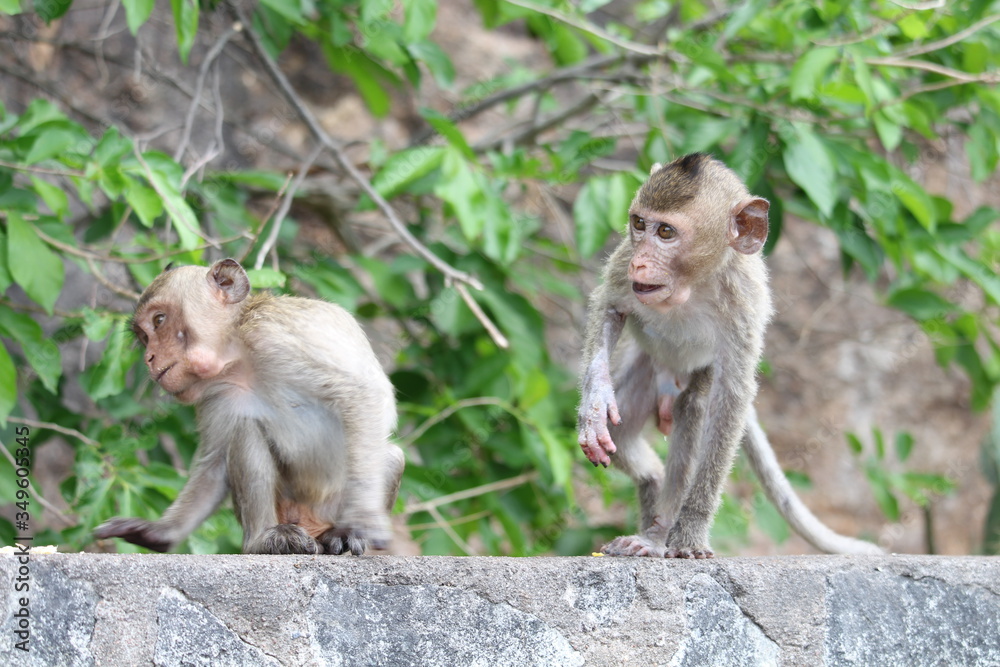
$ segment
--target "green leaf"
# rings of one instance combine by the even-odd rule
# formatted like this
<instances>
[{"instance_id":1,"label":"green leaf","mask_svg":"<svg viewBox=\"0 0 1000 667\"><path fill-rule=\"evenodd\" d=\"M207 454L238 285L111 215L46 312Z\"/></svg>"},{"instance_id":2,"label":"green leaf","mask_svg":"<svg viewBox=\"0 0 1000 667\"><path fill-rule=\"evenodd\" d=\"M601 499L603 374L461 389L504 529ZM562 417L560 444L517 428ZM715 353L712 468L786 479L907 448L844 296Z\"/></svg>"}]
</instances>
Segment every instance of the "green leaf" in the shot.
<instances>
[{"instance_id":1,"label":"green leaf","mask_svg":"<svg viewBox=\"0 0 1000 667\"><path fill-rule=\"evenodd\" d=\"M443 88L450 88L455 82L455 69L451 59L443 49L431 40L426 39L407 45L407 49L411 56L425 63L434 77L437 84Z\"/></svg>"},{"instance_id":2,"label":"green leaf","mask_svg":"<svg viewBox=\"0 0 1000 667\"><path fill-rule=\"evenodd\" d=\"M428 108L423 108L419 110L420 115L440 134L447 140L449 144L460 150L467 159L471 160L475 160L475 154L469 145L461 132L453 122L443 114L435 110Z\"/></svg>"},{"instance_id":3,"label":"green leaf","mask_svg":"<svg viewBox=\"0 0 1000 667\"><path fill-rule=\"evenodd\" d=\"M122 393L125 388L125 380L126 374L133 364L137 355L136 350L130 346L131 338L126 332L123 322L124 318L119 317L112 330L100 362L87 369L80 377L80 383L86 393L95 401Z\"/></svg>"},{"instance_id":4,"label":"green leaf","mask_svg":"<svg viewBox=\"0 0 1000 667\"><path fill-rule=\"evenodd\" d=\"M484 185L482 176L474 165L466 160L461 152L453 147L449 147L444 156L442 166L442 177L434 189L435 194L450 205L458 219L466 240L474 240L481 235L484 227L483 210L485 199L483 193Z\"/></svg>"},{"instance_id":5,"label":"green leaf","mask_svg":"<svg viewBox=\"0 0 1000 667\"><path fill-rule=\"evenodd\" d=\"M132 36L136 35L138 30L150 17L154 4L154 0L123 0L123 5L125 9L128 27Z\"/></svg>"},{"instance_id":6,"label":"green leaf","mask_svg":"<svg viewBox=\"0 0 1000 667\"><path fill-rule=\"evenodd\" d=\"M883 146L890 152L895 150L899 145L903 137L903 127L896 122L890 119L883 110L879 110L873 116L873 122L877 133Z\"/></svg>"},{"instance_id":7,"label":"green leaf","mask_svg":"<svg viewBox=\"0 0 1000 667\"><path fill-rule=\"evenodd\" d=\"M961 273L978 285L994 304L1000 304L1000 279L991 268L970 258L962 249L954 246L935 247L934 252L957 269Z\"/></svg>"},{"instance_id":8,"label":"green leaf","mask_svg":"<svg viewBox=\"0 0 1000 667\"><path fill-rule=\"evenodd\" d=\"M970 164L973 178L978 182L983 182L994 174L1000 157L1000 144L994 131L989 128L985 118L981 118L969 128L966 149Z\"/></svg>"},{"instance_id":9,"label":"green leaf","mask_svg":"<svg viewBox=\"0 0 1000 667\"><path fill-rule=\"evenodd\" d=\"M893 522L898 521L900 515L898 501L888 488L887 482L880 470L874 467L869 467L866 471L874 497L881 510L887 519Z\"/></svg>"},{"instance_id":10,"label":"green leaf","mask_svg":"<svg viewBox=\"0 0 1000 667\"><path fill-rule=\"evenodd\" d=\"M338 72L343 73L351 77L372 114L378 117L386 116L391 105L391 99L385 84L387 73L384 69L374 62L361 50L351 47L339 48L329 47L325 50L331 68Z\"/></svg>"},{"instance_id":11,"label":"green leaf","mask_svg":"<svg viewBox=\"0 0 1000 667\"><path fill-rule=\"evenodd\" d=\"M41 18L48 24L64 15L68 10L72 4L72 0L33 0L33 5L37 15Z\"/></svg>"},{"instance_id":12,"label":"green leaf","mask_svg":"<svg viewBox=\"0 0 1000 667\"><path fill-rule=\"evenodd\" d=\"M811 50L797 60L791 71L789 79L791 98L794 101L805 99L813 99L828 69L839 56L839 49L832 47L819 47Z\"/></svg>"},{"instance_id":13,"label":"green leaf","mask_svg":"<svg viewBox=\"0 0 1000 667\"><path fill-rule=\"evenodd\" d=\"M435 27L438 5L437 0L404 0L403 4L405 15L403 27L403 37L408 42L417 42L428 38Z\"/></svg>"},{"instance_id":14,"label":"green leaf","mask_svg":"<svg viewBox=\"0 0 1000 667\"><path fill-rule=\"evenodd\" d=\"M45 203L56 217L63 221L69 214L69 203L68 198L63 190L33 175L32 174L31 181L34 189L39 196Z\"/></svg>"},{"instance_id":15,"label":"green leaf","mask_svg":"<svg viewBox=\"0 0 1000 667\"><path fill-rule=\"evenodd\" d=\"M302 11L302 7L298 1L280 0L261 0L261 4L266 6L284 18L293 23L299 25L303 24L305 21Z\"/></svg>"},{"instance_id":16,"label":"green leaf","mask_svg":"<svg viewBox=\"0 0 1000 667\"><path fill-rule=\"evenodd\" d=\"M931 232L935 231L937 223L936 207L930 195L917 183L901 170L891 167L890 172L892 178L891 187L892 191L900 201L912 214L923 227Z\"/></svg>"},{"instance_id":17,"label":"green leaf","mask_svg":"<svg viewBox=\"0 0 1000 667\"><path fill-rule=\"evenodd\" d=\"M154 222L163 212L163 201L155 190L145 186L137 179L130 176L127 180L127 186L125 192L126 200L138 217L141 223L147 228L151 228Z\"/></svg>"},{"instance_id":18,"label":"green leaf","mask_svg":"<svg viewBox=\"0 0 1000 667\"><path fill-rule=\"evenodd\" d=\"M803 124L794 123L795 138L790 139L783 156L785 168L791 180L801 187L823 215L829 217L837 200L836 184L838 180L834 163L823 141L813 133L809 127Z\"/></svg>"},{"instance_id":19,"label":"green leaf","mask_svg":"<svg viewBox=\"0 0 1000 667\"><path fill-rule=\"evenodd\" d=\"M392 155L374 177L371 183L384 198L391 198L406 190L408 186L417 181L441 166L445 156L446 148L439 146L432 147L418 147L401 151Z\"/></svg>"},{"instance_id":20,"label":"green leaf","mask_svg":"<svg viewBox=\"0 0 1000 667\"><path fill-rule=\"evenodd\" d=\"M609 185L606 177L597 177L588 180L579 193L574 203L573 208L577 246L581 255L586 258L593 256L606 242L612 230L609 220L614 217L609 214L608 201L608 193Z\"/></svg>"},{"instance_id":21,"label":"green leaf","mask_svg":"<svg viewBox=\"0 0 1000 667\"><path fill-rule=\"evenodd\" d=\"M199 4L193 0L171 0L174 19L179 53L182 60L186 65L189 53L193 45L197 31L199 19Z\"/></svg>"},{"instance_id":22,"label":"green leaf","mask_svg":"<svg viewBox=\"0 0 1000 667\"><path fill-rule=\"evenodd\" d=\"M880 461L884 460L885 456L885 447L884 438L881 430L877 428L872 428L873 439L875 444L876 458Z\"/></svg>"},{"instance_id":23,"label":"green leaf","mask_svg":"<svg viewBox=\"0 0 1000 667\"><path fill-rule=\"evenodd\" d=\"M858 437L853 433L846 433L846 438L848 442L848 445L851 450L853 454L857 455L861 454L864 448L862 443Z\"/></svg>"},{"instance_id":24,"label":"green leaf","mask_svg":"<svg viewBox=\"0 0 1000 667\"><path fill-rule=\"evenodd\" d=\"M956 310L956 306L935 293L916 287L897 290L892 293L887 300L887 304L904 312L919 321L932 319Z\"/></svg>"},{"instance_id":25,"label":"green leaf","mask_svg":"<svg viewBox=\"0 0 1000 667\"><path fill-rule=\"evenodd\" d=\"M12 15L21 14L20 0L0 0L0 12Z\"/></svg>"},{"instance_id":26,"label":"green leaf","mask_svg":"<svg viewBox=\"0 0 1000 667\"><path fill-rule=\"evenodd\" d=\"M780 544L786 541L790 535L790 529L787 523L776 508L763 493L757 491L754 495L755 520L757 524L775 543Z\"/></svg>"},{"instance_id":27,"label":"green leaf","mask_svg":"<svg viewBox=\"0 0 1000 667\"><path fill-rule=\"evenodd\" d=\"M55 342L46 337L40 325L26 314L16 312L0 304L0 314L4 315L0 323L0 329L5 335L19 342L28 362L38 375L46 389L56 395L58 388L58 381L61 375L61 355Z\"/></svg>"},{"instance_id":28,"label":"green leaf","mask_svg":"<svg viewBox=\"0 0 1000 667\"><path fill-rule=\"evenodd\" d=\"M9 354L4 346L0 343L0 425L6 426L6 421L11 412L16 404L17 394L17 378L15 366Z\"/></svg>"},{"instance_id":29,"label":"green leaf","mask_svg":"<svg viewBox=\"0 0 1000 667\"><path fill-rule=\"evenodd\" d=\"M22 132L22 136L26 135L41 124L56 120L66 120L66 116L53 104L49 101L43 98L39 98L32 101L19 119L18 126Z\"/></svg>"},{"instance_id":30,"label":"green leaf","mask_svg":"<svg viewBox=\"0 0 1000 667\"><path fill-rule=\"evenodd\" d=\"M0 229L0 294L3 294L14 281L13 277L11 276L8 258L8 238L3 229Z\"/></svg>"},{"instance_id":31,"label":"green leaf","mask_svg":"<svg viewBox=\"0 0 1000 667\"><path fill-rule=\"evenodd\" d=\"M288 278L283 272L268 268L262 268L260 269L247 269L247 274L250 280L251 286L256 289L266 289L284 287Z\"/></svg>"},{"instance_id":32,"label":"green leaf","mask_svg":"<svg viewBox=\"0 0 1000 667\"><path fill-rule=\"evenodd\" d=\"M909 432L897 432L895 439L895 451L900 462L905 462L911 454L914 443L914 438Z\"/></svg>"},{"instance_id":33,"label":"green leaf","mask_svg":"<svg viewBox=\"0 0 1000 667\"><path fill-rule=\"evenodd\" d=\"M25 164L34 164L64 153L71 147L76 145L87 138L81 128L66 121L58 120L44 123L33 129L31 133L35 138L24 159Z\"/></svg>"},{"instance_id":34,"label":"green leaf","mask_svg":"<svg viewBox=\"0 0 1000 667\"><path fill-rule=\"evenodd\" d=\"M146 152L143 156L149 168L148 173L144 174L150 181L156 192L162 199L163 205L172 220L182 248L190 250L200 245L200 226L198 220L190 206L180 192L179 186L182 175L181 167L169 157L159 152Z\"/></svg>"},{"instance_id":35,"label":"green leaf","mask_svg":"<svg viewBox=\"0 0 1000 667\"><path fill-rule=\"evenodd\" d=\"M113 126L107 129L95 146L92 155L93 160L102 168L117 165L123 156L132 151L133 145L130 140L122 137L117 129Z\"/></svg>"},{"instance_id":36,"label":"green leaf","mask_svg":"<svg viewBox=\"0 0 1000 667\"><path fill-rule=\"evenodd\" d=\"M18 212L7 211L8 231L8 263L12 277L23 288L30 298L40 305L51 315L55 302L61 291L64 279L64 267L61 260L37 235L34 227L25 222Z\"/></svg>"}]
</instances>

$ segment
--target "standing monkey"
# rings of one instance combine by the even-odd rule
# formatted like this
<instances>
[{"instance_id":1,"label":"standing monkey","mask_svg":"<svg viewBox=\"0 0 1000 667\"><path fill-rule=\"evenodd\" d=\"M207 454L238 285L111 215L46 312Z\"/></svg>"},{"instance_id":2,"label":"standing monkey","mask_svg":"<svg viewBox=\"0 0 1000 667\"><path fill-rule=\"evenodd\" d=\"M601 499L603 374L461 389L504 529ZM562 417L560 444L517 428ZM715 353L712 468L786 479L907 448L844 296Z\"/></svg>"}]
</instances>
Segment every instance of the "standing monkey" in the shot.
<instances>
[{"instance_id":1,"label":"standing monkey","mask_svg":"<svg viewBox=\"0 0 1000 667\"><path fill-rule=\"evenodd\" d=\"M199 449L188 483L159 521L116 517L94 530L97 538L117 537L160 552L170 550L216 510L229 491L244 532L243 553L363 553L367 546L386 548L392 536L388 513L396 499L404 463L402 451L388 440L396 422L394 390L358 323L340 306L316 300L251 293L247 274L235 260L225 258L208 268L192 266L170 269L158 276L139 298L131 327L145 351L145 362L153 379L180 402L196 405L200 437Z\"/></svg>"},{"instance_id":2,"label":"standing monkey","mask_svg":"<svg viewBox=\"0 0 1000 667\"><path fill-rule=\"evenodd\" d=\"M664 166L657 164L629 207L629 233L606 262L602 283L590 297L579 414L579 443L593 465L614 463L632 477L638 488L641 516L641 534L619 537L602 548L608 555L695 558L713 557L708 535L735 452L741 440L768 495L792 526L819 550L846 553L882 553L875 545L838 535L819 522L799 500L782 473L751 406L757 387L755 375L772 309L766 268L760 252L768 233L768 201L751 195L733 171L706 154L691 154ZM671 438L666 466L641 435L645 424L654 416L660 431Z\"/></svg>"}]
</instances>

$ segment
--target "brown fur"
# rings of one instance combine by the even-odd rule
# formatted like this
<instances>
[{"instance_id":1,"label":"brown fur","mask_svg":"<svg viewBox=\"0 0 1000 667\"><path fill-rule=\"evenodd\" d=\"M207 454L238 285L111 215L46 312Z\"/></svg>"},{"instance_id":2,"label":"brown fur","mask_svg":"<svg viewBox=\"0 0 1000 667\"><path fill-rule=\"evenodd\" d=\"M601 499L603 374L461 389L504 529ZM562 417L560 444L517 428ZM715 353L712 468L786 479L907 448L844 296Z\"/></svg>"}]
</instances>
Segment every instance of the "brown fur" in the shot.
<instances>
[{"instance_id":1,"label":"brown fur","mask_svg":"<svg viewBox=\"0 0 1000 667\"><path fill-rule=\"evenodd\" d=\"M403 467L403 453L388 440L396 421L394 391L356 320L339 306L315 300L250 293L247 275L234 260L223 260L210 267L182 267L161 273L139 299L131 327L145 349L145 361L152 377L180 402L196 404L201 444L188 484L160 520L114 519L94 531L101 538L117 536L156 550L167 550L192 532L231 492L236 513L244 529L244 553L362 553L368 542L383 549L392 537L387 511L394 503Z\"/></svg>"}]
</instances>

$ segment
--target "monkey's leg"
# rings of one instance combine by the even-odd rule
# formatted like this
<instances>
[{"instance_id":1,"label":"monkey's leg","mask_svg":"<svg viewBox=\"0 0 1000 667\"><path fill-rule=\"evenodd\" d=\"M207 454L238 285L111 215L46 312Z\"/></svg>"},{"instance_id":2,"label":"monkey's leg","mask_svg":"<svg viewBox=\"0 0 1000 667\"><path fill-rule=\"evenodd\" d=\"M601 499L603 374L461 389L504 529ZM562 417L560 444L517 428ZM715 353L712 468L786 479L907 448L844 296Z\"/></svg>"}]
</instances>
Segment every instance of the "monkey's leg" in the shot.
<instances>
[{"instance_id":1,"label":"monkey's leg","mask_svg":"<svg viewBox=\"0 0 1000 667\"><path fill-rule=\"evenodd\" d=\"M391 513L397 499L405 464L405 457L403 451L396 445L390 443L385 454L384 479L384 487L385 509L387 513ZM361 555L367 548L367 543L364 537L355 532L335 526L320 535L319 540L329 554L339 555L349 551L355 555Z\"/></svg>"},{"instance_id":2,"label":"monkey's leg","mask_svg":"<svg viewBox=\"0 0 1000 667\"><path fill-rule=\"evenodd\" d=\"M243 553L284 554L317 554L322 552L320 545L298 524L278 524L277 503L279 495L280 476L274 453L278 448L271 440L271 435L262 421L251 422L245 419L239 421L233 431L233 443L230 449L228 465L235 511L244 531Z\"/></svg>"},{"instance_id":3,"label":"monkey's leg","mask_svg":"<svg viewBox=\"0 0 1000 667\"><path fill-rule=\"evenodd\" d=\"M637 487L640 510L640 534L619 537L601 548L604 553L615 556L662 556L666 531L657 518L661 511L660 502L665 473L662 461L643 436L642 431L657 410L655 372L650 359L645 353L632 349L625 355L615 378L622 420L618 425L610 424L609 429L614 442L619 444L612 458L612 463L631 477Z\"/></svg>"},{"instance_id":4,"label":"monkey's leg","mask_svg":"<svg viewBox=\"0 0 1000 667\"><path fill-rule=\"evenodd\" d=\"M677 519L671 527L667 539L666 557L683 558L711 558L714 554L709 544L709 535L712 522L720 501L722 489L744 431L749 404L744 397L752 396L755 385L752 372L748 372L745 378L720 378L717 373L712 386L706 388L708 395L702 407L700 428L689 436L703 450L698 458L698 464L680 508ZM683 422L688 417L679 415ZM692 429L696 426L692 418Z\"/></svg>"},{"instance_id":5,"label":"monkey's leg","mask_svg":"<svg viewBox=\"0 0 1000 667\"><path fill-rule=\"evenodd\" d=\"M136 518L114 518L96 528L93 535L99 539L118 537L135 544L160 552L168 551L184 539L218 508L228 492L224 443L203 440L189 478L179 495L159 520L152 521Z\"/></svg>"},{"instance_id":6,"label":"monkey's leg","mask_svg":"<svg viewBox=\"0 0 1000 667\"><path fill-rule=\"evenodd\" d=\"M708 392L711 385L711 368L705 368L694 372L687 385L673 403L673 429L669 442L665 481L659 501L662 513L659 518L668 531L676 522L682 506L693 484L692 476L700 459ZM664 532L664 543L668 535Z\"/></svg>"},{"instance_id":7,"label":"monkey's leg","mask_svg":"<svg viewBox=\"0 0 1000 667\"><path fill-rule=\"evenodd\" d=\"M402 471L402 451L387 442L389 434L382 419L366 420L353 418L352 414L344 414L344 437L347 450L347 478L339 511L333 521L334 527L323 533L318 539L328 553L337 555L348 552L361 556L369 545L377 549L387 549L392 537L392 531L387 508L389 497L395 502L395 492L398 488L398 478Z\"/></svg>"}]
</instances>

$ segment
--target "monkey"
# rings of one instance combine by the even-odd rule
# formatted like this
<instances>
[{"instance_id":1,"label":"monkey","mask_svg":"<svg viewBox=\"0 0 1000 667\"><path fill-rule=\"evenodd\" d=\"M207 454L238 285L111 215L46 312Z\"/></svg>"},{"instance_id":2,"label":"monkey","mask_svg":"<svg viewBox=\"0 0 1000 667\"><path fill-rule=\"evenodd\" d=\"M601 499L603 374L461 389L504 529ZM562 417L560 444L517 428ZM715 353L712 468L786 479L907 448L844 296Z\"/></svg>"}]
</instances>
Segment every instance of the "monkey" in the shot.
<instances>
[{"instance_id":1,"label":"monkey","mask_svg":"<svg viewBox=\"0 0 1000 667\"><path fill-rule=\"evenodd\" d=\"M179 402L195 405L200 441L189 480L160 519L113 518L93 531L98 539L117 537L161 553L172 549L218 508L229 492L243 532L242 553L362 555L368 546L384 550L393 536L388 514L396 500L404 465L403 451L389 440L397 419L394 389L358 322L340 306L314 299L251 292L247 274L235 259L223 259L208 267L167 267L139 297L130 326L142 348L150 377Z\"/></svg>"},{"instance_id":2,"label":"monkey","mask_svg":"<svg viewBox=\"0 0 1000 667\"><path fill-rule=\"evenodd\" d=\"M751 194L736 173L708 154L694 153L654 167L629 207L627 234L606 261L602 283L593 291L588 306L578 418L579 444L593 466L614 464L628 474L637 486L640 510L640 533L616 538L601 549L606 555L681 558L712 558L709 533L738 445L742 444L766 492L790 525L820 550L843 553L883 553L874 544L836 534L812 515L790 487L758 422L752 403L757 391L756 369L763 351L765 329L772 315L771 294L762 249L767 238L769 201ZM670 442L665 464L642 436L645 425L652 420Z\"/></svg>"}]
</instances>

